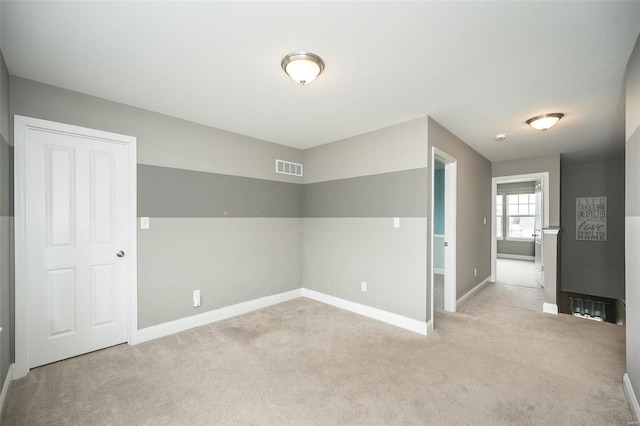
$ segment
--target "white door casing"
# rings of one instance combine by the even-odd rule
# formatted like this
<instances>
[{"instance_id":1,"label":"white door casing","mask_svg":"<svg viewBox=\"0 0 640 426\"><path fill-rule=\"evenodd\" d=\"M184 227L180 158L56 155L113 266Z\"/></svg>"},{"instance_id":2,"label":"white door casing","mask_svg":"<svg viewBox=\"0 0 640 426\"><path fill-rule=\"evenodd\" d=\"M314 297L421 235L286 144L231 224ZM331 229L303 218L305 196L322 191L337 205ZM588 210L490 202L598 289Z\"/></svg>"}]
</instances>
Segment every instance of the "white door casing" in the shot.
<instances>
[{"instance_id":1,"label":"white door casing","mask_svg":"<svg viewBox=\"0 0 640 426\"><path fill-rule=\"evenodd\" d=\"M457 208L457 160L453 157L445 152L433 147L431 154L431 160L432 168L435 169L435 163L436 159L444 163L445 167L444 186L445 186L444 193L445 201L444 224L445 245L444 254L444 310L450 312L456 312L457 304L457 250L456 246ZM431 272L430 270L431 284L430 294L431 302L431 320L435 327L434 300L434 265L433 258L434 236L434 176L432 170L431 201L431 230L430 234L431 248L430 252L431 260Z\"/></svg>"},{"instance_id":2,"label":"white door casing","mask_svg":"<svg viewBox=\"0 0 640 426\"><path fill-rule=\"evenodd\" d=\"M542 236L542 223L543 199L542 195L543 189L543 181L537 180L535 186L535 200L536 204L535 209L535 224L533 238L534 236L534 250L535 272L535 280L540 286L544 286L543 277L542 252L543 237Z\"/></svg>"},{"instance_id":3,"label":"white door casing","mask_svg":"<svg viewBox=\"0 0 640 426\"><path fill-rule=\"evenodd\" d=\"M492 208L491 233L491 281L496 282L497 243L496 232L496 207L497 185L500 183L507 183L531 181L539 181L541 184L541 203L542 207L541 211L542 217L542 229L549 227L549 172L540 172L536 173L496 177L492 177L492 200L491 204ZM541 244L541 271L544 271L544 250Z\"/></svg>"},{"instance_id":4,"label":"white door casing","mask_svg":"<svg viewBox=\"0 0 640 426\"><path fill-rule=\"evenodd\" d=\"M16 377L25 376L30 368L124 342L135 343L135 331L137 327L136 272L136 138L31 118L16 116L15 123L16 328ZM123 257L117 257L119 251L125 252Z\"/></svg>"}]
</instances>

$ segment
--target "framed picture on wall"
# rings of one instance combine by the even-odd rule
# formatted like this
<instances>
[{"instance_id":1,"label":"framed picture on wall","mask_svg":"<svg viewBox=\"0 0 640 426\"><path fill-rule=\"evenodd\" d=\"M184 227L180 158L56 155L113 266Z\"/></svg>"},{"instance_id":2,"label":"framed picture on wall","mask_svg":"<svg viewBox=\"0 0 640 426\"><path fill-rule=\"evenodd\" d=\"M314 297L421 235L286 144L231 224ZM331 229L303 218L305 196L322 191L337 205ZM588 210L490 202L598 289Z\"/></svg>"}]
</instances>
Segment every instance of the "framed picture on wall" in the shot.
<instances>
[{"instance_id":1,"label":"framed picture on wall","mask_svg":"<svg viewBox=\"0 0 640 426\"><path fill-rule=\"evenodd\" d=\"M586 198L576 198L576 240L595 241L607 241L607 197L586 197Z\"/></svg>"}]
</instances>

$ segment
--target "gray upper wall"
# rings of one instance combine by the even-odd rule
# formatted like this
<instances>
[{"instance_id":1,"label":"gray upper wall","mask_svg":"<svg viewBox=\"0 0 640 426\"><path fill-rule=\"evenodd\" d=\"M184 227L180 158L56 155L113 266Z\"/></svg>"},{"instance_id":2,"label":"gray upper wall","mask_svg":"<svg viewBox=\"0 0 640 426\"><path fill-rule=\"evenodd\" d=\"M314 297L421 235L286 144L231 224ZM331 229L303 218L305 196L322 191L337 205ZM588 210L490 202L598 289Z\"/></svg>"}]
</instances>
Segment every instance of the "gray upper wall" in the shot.
<instances>
[{"instance_id":1,"label":"gray upper wall","mask_svg":"<svg viewBox=\"0 0 640 426\"><path fill-rule=\"evenodd\" d=\"M491 274L490 256L491 240L491 162L434 120L429 117L428 124L428 132L429 152L433 146L455 158L457 162L457 221L456 225L457 247L457 298L461 297ZM429 181L428 189L430 194L432 186ZM477 276L474 276L474 268L477 268ZM487 218L487 224L484 224L483 218Z\"/></svg>"},{"instance_id":2,"label":"gray upper wall","mask_svg":"<svg viewBox=\"0 0 640 426\"><path fill-rule=\"evenodd\" d=\"M10 76L11 102L11 117L15 114L93 128L137 137L137 163L159 166L297 183L302 182L300 177L275 173L275 158L300 163L303 155L300 150L264 141L153 112L83 94L22 78Z\"/></svg>"},{"instance_id":3,"label":"gray upper wall","mask_svg":"<svg viewBox=\"0 0 640 426\"><path fill-rule=\"evenodd\" d=\"M497 177L519 175L545 172L549 172L549 226L560 226L560 154L548 155L550 156L533 157L524 159L495 162L492 163L492 176Z\"/></svg>"},{"instance_id":4,"label":"gray upper wall","mask_svg":"<svg viewBox=\"0 0 640 426\"><path fill-rule=\"evenodd\" d=\"M9 73L3 56L0 50L0 135L8 142L10 139L9 132L10 134L9 105Z\"/></svg>"},{"instance_id":5,"label":"gray upper wall","mask_svg":"<svg viewBox=\"0 0 640 426\"><path fill-rule=\"evenodd\" d=\"M636 130L640 127L640 42L637 42L627 65L626 74L626 97L625 120L626 140L628 141Z\"/></svg>"},{"instance_id":6,"label":"gray upper wall","mask_svg":"<svg viewBox=\"0 0 640 426\"><path fill-rule=\"evenodd\" d=\"M619 299L624 299L625 293L624 276L625 272L624 251L624 216L625 160L621 154L618 158L598 161L582 162L562 160L561 185L562 190L561 203L561 238L560 257L562 261L560 285L562 291ZM576 241L576 198L607 196L607 241Z\"/></svg>"},{"instance_id":7,"label":"gray upper wall","mask_svg":"<svg viewBox=\"0 0 640 426\"><path fill-rule=\"evenodd\" d=\"M310 183L379 174L427 167L427 155L426 148L427 132L426 117L415 120L312 148L303 151L304 176L303 183Z\"/></svg>"}]
</instances>

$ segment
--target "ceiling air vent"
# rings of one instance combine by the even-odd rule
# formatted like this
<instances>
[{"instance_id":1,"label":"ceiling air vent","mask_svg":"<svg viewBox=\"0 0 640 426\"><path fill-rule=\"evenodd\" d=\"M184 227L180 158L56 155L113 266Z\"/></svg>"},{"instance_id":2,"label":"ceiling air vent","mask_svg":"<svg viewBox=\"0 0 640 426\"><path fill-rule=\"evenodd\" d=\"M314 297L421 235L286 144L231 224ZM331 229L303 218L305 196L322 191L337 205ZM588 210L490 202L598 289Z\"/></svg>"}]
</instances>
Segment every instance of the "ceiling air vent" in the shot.
<instances>
[{"instance_id":1,"label":"ceiling air vent","mask_svg":"<svg viewBox=\"0 0 640 426\"><path fill-rule=\"evenodd\" d=\"M303 176L303 165L301 164L280 160L276 159L276 172L278 173L299 176Z\"/></svg>"}]
</instances>

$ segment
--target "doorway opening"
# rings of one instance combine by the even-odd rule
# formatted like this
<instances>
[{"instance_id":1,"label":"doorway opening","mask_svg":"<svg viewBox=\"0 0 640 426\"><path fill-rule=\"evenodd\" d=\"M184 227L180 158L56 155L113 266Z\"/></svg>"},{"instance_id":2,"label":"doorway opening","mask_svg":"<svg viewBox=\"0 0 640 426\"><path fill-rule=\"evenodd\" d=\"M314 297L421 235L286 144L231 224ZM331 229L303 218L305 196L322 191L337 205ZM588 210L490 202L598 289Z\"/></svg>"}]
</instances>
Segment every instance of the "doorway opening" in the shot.
<instances>
[{"instance_id":1,"label":"doorway opening","mask_svg":"<svg viewBox=\"0 0 640 426\"><path fill-rule=\"evenodd\" d=\"M456 271L456 224L457 216L456 211L457 189L457 162L454 157L434 147L431 154L432 173L431 222L431 269L430 273L431 281L431 320L433 324L435 311L456 312L457 306Z\"/></svg>"},{"instance_id":2,"label":"doorway opening","mask_svg":"<svg viewBox=\"0 0 640 426\"><path fill-rule=\"evenodd\" d=\"M495 283L490 290L492 299L502 304L541 312L544 304L544 282L543 275L544 265L542 231L548 224L548 173L532 174L493 178L492 187L492 273L491 280Z\"/></svg>"}]
</instances>

